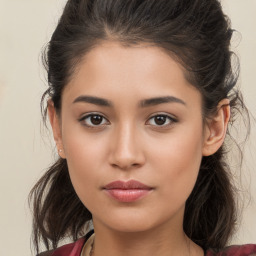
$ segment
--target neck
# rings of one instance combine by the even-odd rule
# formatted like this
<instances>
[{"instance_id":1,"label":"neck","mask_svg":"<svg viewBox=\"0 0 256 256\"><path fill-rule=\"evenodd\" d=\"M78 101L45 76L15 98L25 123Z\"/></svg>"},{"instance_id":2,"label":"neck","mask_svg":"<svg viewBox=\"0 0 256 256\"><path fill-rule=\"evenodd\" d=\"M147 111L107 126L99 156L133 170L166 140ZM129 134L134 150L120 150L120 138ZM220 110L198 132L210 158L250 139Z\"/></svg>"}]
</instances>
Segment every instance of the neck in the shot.
<instances>
[{"instance_id":1,"label":"neck","mask_svg":"<svg viewBox=\"0 0 256 256\"><path fill-rule=\"evenodd\" d=\"M157 256L162 256L179 255L183 256L203 255L201 248L196 245L184 234L182 226L178 228L177 226L171 230L160 226L154 229L145 231L137 232L122 232L114 230L108 229L107 227L103 227L96 222L94 225L95 233L94 251L93 256L102 256L100 255L109 256L133 256L137 255L144 256L152 255ZM195 255L195 251L197 252Z\"/></svg>"}]
</instances>

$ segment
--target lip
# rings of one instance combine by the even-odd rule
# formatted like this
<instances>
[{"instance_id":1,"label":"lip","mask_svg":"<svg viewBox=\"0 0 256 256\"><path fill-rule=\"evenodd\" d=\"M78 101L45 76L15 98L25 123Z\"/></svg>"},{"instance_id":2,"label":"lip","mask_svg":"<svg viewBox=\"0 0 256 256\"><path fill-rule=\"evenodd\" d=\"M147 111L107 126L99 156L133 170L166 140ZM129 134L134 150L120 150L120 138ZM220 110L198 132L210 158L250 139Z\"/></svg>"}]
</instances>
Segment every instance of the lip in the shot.
<instances>
[{"instance_id":1,"label":"lip","mask_svg":"<svg viewBox=\"0 0 256 256\"><path fill-rule=\"evenodd\" d=\"M149 194L152 190L153 188L146 185L140 182L135 180L123 181L117 180L119 181L115 181L108 184L103 188L106 193L112 198L113 198L118 201L123 202L133 202L138 200L144 197Z\"/></svg>"}]
</instances>

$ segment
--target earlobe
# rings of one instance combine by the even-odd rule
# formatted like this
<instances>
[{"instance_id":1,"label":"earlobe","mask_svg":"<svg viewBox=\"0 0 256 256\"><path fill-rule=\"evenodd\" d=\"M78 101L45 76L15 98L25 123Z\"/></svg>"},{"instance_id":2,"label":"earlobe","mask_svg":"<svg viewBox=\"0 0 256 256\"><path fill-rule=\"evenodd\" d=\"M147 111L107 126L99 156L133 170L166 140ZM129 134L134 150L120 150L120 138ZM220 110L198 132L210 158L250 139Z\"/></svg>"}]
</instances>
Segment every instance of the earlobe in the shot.
<instances>
[{"instance_id":1,"label":"earlobe","mask_svg":"<svg viewBox=\"0 0 256 256\"><path fill-rule=\"evenodd\" d=\"M228 99L224 99L219 102L217 109L219 109L218 110L215 116L214 116L208 120L205 129L204 143L203 148L203 153L202 151L203 156L208 156L213 154L220 148L224 141L230 116L230 107L229 103L230 103Z\"/></svg>"},{"instance_id":2,"label":"earlobe","mask_svg":"<svg viewBox=\"0 0 256 256\"><path fill-rule=\"evenodd\" d=\"M53 103L52 100L48 100L47 105L47 110L50 123L52 128L53 134L54 139L57 147L58 153L61 158L66 158L65 155L63 147L61 131L60 121Z\"/></svg>"}]
</instances>

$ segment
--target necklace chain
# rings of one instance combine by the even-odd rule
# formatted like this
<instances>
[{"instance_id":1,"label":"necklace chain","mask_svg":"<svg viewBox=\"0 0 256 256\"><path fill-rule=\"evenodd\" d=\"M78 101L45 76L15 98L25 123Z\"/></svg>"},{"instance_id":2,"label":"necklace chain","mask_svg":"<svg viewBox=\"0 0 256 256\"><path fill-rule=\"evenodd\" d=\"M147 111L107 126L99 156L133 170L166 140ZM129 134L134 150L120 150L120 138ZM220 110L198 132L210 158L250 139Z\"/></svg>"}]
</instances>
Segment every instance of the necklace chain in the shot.
<instances>
[{"instance_id":1,"label":"necklace chain","mask_svg":"<svg viewBox=\"0 0 256 256\"><path fill-rule=\"evenodd\" d=\"M94 252L94 238L91 244L91 250L90 248L89 256L93 256Z\"/></svg>"}]
</instances>

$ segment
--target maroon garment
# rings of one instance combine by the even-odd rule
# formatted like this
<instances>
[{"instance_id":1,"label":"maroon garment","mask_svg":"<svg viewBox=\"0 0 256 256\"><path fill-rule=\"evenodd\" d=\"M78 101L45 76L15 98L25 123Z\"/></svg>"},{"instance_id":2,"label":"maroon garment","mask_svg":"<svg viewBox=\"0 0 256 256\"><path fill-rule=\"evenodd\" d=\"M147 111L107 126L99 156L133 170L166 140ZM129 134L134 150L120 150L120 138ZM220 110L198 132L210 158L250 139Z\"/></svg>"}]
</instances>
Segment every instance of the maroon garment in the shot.
<instances>
[{"instance_id":1,"label":"maroon garment","mask_svg":"<svg viewBox=\"0 0 256 256\"><path fill-rule=\"evenodd\" d=\"M83 246L85 243L86 239L84 238L78 240L74 243L68 244L61 247L54 251L54 253L50 256L80 256Z\"/></svg>"},{"instance_id":2,"label":"maroon garment","mask_svg":"<svg viewBox=\"0 0 256 256\"><path fill-rule=\"evenodd\" d=\"M256 244L248 244L244 245L236 245L227 247L217 253L212 250L211 249L206 252L205 256L256 256Z\"/></svg>"},{"instance_id":3,"label":"maroon garment","mask_svg":"<svg viewBox=\"0 0 256 256\"><path fill-rule=\"evenodd\" d=\"M210 249L206 251L205 256L256 256L256 244L249 244L245 245L239 245L241 246L236 245L227 247L222 250L218 252L214 252L214 250ZM60 247L53 252L46 252L39 255L40 256L80 256L83 246L92 233L91 231L85 238L82 238L73 243L68 244Z\"/></svg>"}]
</instances>

